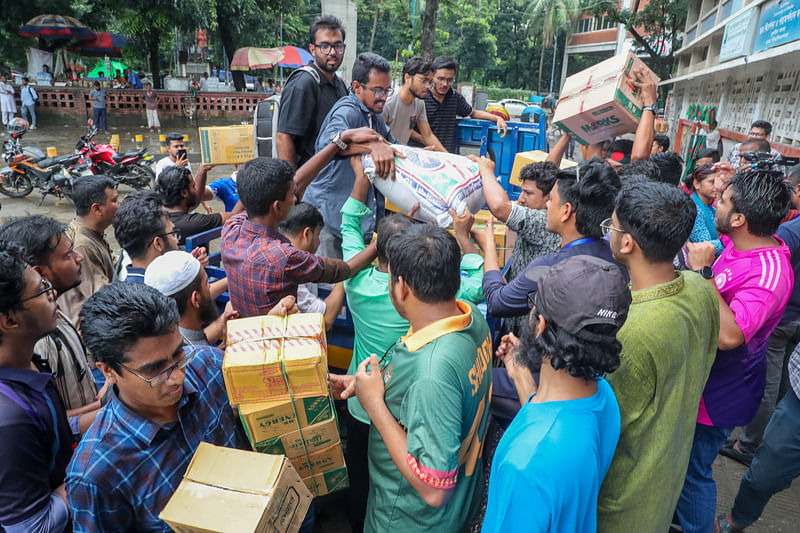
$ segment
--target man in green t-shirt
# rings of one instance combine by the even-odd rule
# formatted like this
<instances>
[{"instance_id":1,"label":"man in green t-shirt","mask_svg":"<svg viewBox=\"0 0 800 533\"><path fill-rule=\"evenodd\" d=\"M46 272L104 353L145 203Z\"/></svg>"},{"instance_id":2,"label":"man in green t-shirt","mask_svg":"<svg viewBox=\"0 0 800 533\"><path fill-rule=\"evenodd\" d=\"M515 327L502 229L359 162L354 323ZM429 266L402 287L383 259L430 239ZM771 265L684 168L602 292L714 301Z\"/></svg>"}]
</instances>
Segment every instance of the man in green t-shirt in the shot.
<instances>
[{"instance_id":1,"label":"man in green t-shirt","mask_svg":"<svg viewBox=\"0 0 800 533\"><path fill-rule=\"evenodd\" d=\"M491 339L486 321L472 304L455 300L460 285L459 264L461 256L456 239L444 230L420 223L395 236L387 246L390 297L398 313L410 323L410 329L380 358L373 354L358 366L354 389L372 424L369 439L369 462L370 486L365 531L460 531L466 527L479 505L483 485L480 453L487 423L491 384Z\"/></svg>"},{"instance_id":2,"label":"man in green t-shirt","mask_svg":"<svg viewBox=\"0 0 800 533\"><path fill-rule=\"evenodd\" d=\"M627 320L616 336L622 345L619 369L607 377L617 397L621 414L621 432L615 456L600 490L598 501L598 532L667 531L686 476L701 396L715 358L720 324L718 302L714 289L698 273L673 270L673 260L691 233L696 213L694 203L677 187L661 183L642 182L624 187L617 199L614 214L600 226L608 233L614 258L628 268L631 280L632 302ZM709 268L703 275L714 276Z\"/></svg>"}]
</instances>

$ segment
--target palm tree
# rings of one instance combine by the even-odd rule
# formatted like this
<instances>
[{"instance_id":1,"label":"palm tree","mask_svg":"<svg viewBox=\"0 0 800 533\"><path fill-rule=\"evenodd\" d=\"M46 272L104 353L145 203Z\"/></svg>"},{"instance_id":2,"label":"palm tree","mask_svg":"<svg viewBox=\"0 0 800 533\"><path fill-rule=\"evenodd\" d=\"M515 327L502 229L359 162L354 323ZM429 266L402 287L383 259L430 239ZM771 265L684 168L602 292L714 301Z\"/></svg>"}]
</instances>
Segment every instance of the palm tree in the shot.
<instances>
[{"instance_id":1,"label":"palm tree","mask_svg":"<svg viewBox=\"0 0 800 533\"><path fill-rule=\"evenodd\" d=\"M541 24L542 32L542 43L539 67L537 89L541 92L542 69L544 60L544 51L547 46L552 43L556 32L563 26L569 33L571 22L580 14L580 0L531 0L528 6L527 11L531 29L536 28Z\"/></svg>"}]
</instances>

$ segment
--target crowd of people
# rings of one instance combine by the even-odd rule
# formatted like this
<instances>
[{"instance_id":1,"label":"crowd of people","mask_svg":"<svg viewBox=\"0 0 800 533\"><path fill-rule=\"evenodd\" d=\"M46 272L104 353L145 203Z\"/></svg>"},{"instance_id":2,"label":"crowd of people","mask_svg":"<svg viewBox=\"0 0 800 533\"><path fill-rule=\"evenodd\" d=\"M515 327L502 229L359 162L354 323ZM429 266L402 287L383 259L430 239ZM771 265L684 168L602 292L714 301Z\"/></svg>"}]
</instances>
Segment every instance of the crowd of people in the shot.
<instances>
[{"instance_id":1,"label":"crowd of people","mask_svg":"<svg viewBox=\"0 0 800 533\"><path fill-rule=\"evenodd\" d=\"M340 412L349 482L344 504L352 531L668 531L673 523L686 532L738 532L756 522L768 500L800 473L800 289L793 283L800 264L800 167L785 169L770 156L769 123L754 121L749 137L723 162L717 145L701 152L688 177L668 138L654 133L656 86L636 71L632 77L646 106L634 136L584 148L584 161L569 170L559 168L571 139L564 134L543 161L523 168L521 194L514 202L500 185L490 158L475 158L491 218L483 228L474 227L474 214L453 212L453 233L401 213L391 213L363 169L361 154L371 153L379 179L393 179L396 141L453 152L457 116L489 117L504 134L505 121L472 109L453 87L457 66L451 58L408 60L400 89L393 93L387 60L370 52L357 56L349 90L336 74L343 58L345 30L336 18L324 14L308 31L316 77L306 70L288 80L278 120L278 158L259 157L239 166L232 176L207 185L208 166L192 171L179 133L168 135L168 153L157 165L156 189L120 196L107 176L83 177L74 184L75 219L67 226L40 214L4 221L0 229L0 527L7 532L169 531L158 516L177 487L200 441L248 450L250 446L226 394L221 372L227 320L260 315L319 312L330 329L345 301L354 324L353 358L346 373L328 375L335 400L347 400ZM730 512L717 516L712 464L720 452L749 466ZM223 279L215 275L204 246L185 253L186 237L220 226ZM495 246L494 219L516 233L513 253L504 270ZM212 198L225 202L223 213L194 212ZM122 252L114 258L105 234L111 227ZM314 528L313 504L300 531ZM230 300L222 311L215 302L226 291ZM766 163L752 163L750 152L763 155Z\"/></svg>"}]
</instances>

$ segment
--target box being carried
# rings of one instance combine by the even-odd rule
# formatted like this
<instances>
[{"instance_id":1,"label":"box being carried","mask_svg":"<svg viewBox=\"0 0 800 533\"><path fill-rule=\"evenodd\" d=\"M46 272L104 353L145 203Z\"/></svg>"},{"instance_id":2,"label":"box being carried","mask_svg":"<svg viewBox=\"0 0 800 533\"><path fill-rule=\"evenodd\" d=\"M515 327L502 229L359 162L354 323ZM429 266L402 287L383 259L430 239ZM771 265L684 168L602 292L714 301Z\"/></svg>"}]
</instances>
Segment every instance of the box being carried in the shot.
<instances>
[{"instance_id":1,"label":"box being carried","mask_svg":"<svg viewBox=\"0 0 800 533\"><path fill-rule=\"evenodd\" d=\"M635 131L642 112L642 104L639 91L631 81L634 68L643 67L647 75L657 84L660 80L634 53L628 52L608 59L567 78L563 88L553 118L556 125L564 131L572 134L577 141L583 145L595 144L619 135Z\"/></svg>"},{"instance_id":2,"label":"box being carried","mask_svg":"<svg viewBox=\"0 0 800 533\"><path fill-rule=\"evenodd\" d=\"M310 504L312 495L288 459L282 456L268 455L221 447L202 442L198 447L183 479L159 517L177 532L196 533L294 533L298 531Z\"/></svg>"},{"instance_id":3,"label":"box being carried","mask_svg":"<svg viewBox=\"0 0 800 533\"><path fill-rule=\"evenodd\" d=\"M251 403L239 405L239 413L249 440L257 450L258 444L295 431L299 428L304 428L333 418L332 403L330 397L326 396L304 398L295 400L294 405L290 399L276 400L268 402Z\"/></svg>"},{"instance_id":4,"label":"box being carried","mask_svg":"<svg viewBox=\"0 0 800 533\"><path fill-rule=\"evenodd\" d=\"M324 396L328 395L325 325L321 313L298 313L286 317L262 316L228 321L227 327L227 344L223 366L224 381L231 403L236 404L281 400L291 398L295 399Z\"/></svg>"},{"instance_id":5,"label":"box being carried","mask_svg":"<svg viewBox=\"0 0 800 533\"><path fill-rule=\"evenodd\" d=\"M538 150L524 152L519 152L516 154L509 181L510 184L521 187L522 183L520 176L522 169L529 164L545 161L549 153ZM576 166L577 162L562 158L560 166L562 170Z\"/></svg>"},{"instance_id":6,"label":"box being carried","mask_svg":"<svg viewBox=\"0 0 800 533\"><path fill-rule=\"evenodd\" d=\"M205 127L199 127L202 165L217 165L245 163L255 157L253 138L253 126L247 125L243 126Z\"/></svg>"}]
</instances>

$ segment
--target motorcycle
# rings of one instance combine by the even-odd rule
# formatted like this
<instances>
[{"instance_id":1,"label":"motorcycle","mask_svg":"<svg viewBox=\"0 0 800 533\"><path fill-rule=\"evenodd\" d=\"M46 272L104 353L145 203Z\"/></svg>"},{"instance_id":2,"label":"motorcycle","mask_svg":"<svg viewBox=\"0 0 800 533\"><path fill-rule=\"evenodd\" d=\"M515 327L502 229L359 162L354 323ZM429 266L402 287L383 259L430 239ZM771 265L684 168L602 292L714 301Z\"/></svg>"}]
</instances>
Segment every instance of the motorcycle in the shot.
<instances>
[{"instance_id":1,"label":"motorcycle","mask_svg":"<svg viewBox=\"0 0 800 533\"><path fill-rule=\"evenodd\" d=\"M88 167L80 165L81 154L72 154L50 158L40 156L41 150L28 148L23 149L20 144L21 135L7 140L3 143L3 157L9 166L0 170L0 193L13 198L23 198L32 192L35 186L43 194L38 204L40 207L48 194L54 194L60 199L66 198L72 199L72 186L74 179L90 172Z\"/></svg>"},{"instance_id":2,"label":"motorcycle","mask_svg":"<svg viewBox=\"0 0 800 533\"><path fill-rule=\"evenodd\" d=\"M152 166L152 156L146 154L146 149L136 149L123 153L118 153L108 144L97 144L91 139L96 135L98 130L94 125L93 120L89 119L87 133L80 138L76 145L76 152L81 154L83 164L89 164L94 174L104 174L114 179L117 184L124 184L138 190L150 188L155 176Z\"/></svg>"}]
</instances>

